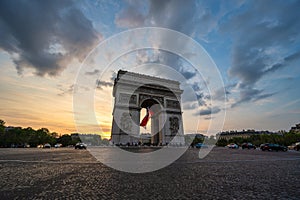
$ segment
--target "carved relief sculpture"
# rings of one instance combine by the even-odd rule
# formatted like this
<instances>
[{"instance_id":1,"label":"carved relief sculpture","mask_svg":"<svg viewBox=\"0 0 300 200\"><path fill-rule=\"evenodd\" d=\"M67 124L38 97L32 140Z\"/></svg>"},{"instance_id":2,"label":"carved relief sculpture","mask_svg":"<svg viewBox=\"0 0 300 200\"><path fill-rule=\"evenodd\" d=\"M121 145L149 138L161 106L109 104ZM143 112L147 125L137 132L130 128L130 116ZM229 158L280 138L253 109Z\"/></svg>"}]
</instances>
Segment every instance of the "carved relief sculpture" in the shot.
<instances>
[{"instance_id":1,"label":"carved relief sculpture","mask_svg":"<svg viewBox=\"0 0 300 200\"><path fill-rule=\"evenodd\" d=\"M127 132L131 132L132 128L132 121L129 113L124 112L122 115L120 125L121 125L121 129L126 132L129 133Z\"/></svg>"},{"instance_id":2,"label":"carved relief sculpture","mask_svg":"<svg viewBox=\"0 0 300 200\"><path fill-rule=\"evenodd\" d=\"M172 135L176 135L178 133L179 127L179 121L178 117L170 117L169 120L170 126L169 130L170 129Z\"/></svg>"}]
</instances>

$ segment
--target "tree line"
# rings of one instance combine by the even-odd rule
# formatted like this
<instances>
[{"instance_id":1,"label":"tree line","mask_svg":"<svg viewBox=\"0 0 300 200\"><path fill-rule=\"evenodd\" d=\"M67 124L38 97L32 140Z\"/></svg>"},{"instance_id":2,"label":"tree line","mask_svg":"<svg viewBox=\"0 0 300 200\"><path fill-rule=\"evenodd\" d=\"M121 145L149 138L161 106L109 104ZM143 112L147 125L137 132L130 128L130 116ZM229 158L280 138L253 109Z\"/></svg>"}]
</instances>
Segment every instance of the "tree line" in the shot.
<instances>
[{"instance_id":1,"label":"tree line","mask_svg":"<svg viewBox=\"0 0 300 200\"><path fill-rule=\"evenodd\" d=\"M66 134L59 136L59 134L55 132L51 132L46 128L42 128L35 130L30 127L25 128L19 127L5 127L5 121L0 119L0 147L25 147L27 144L31 147L37 147L38 145L48 143L52 145L52 146L57 143L61 144L64 146L74 145L81 141L80 137L71 138L71 135ZM239 145L243 143L249 142L257 146L264 143L275 143L287 146L300 141L300 132L285 132L281 134L254 134L247 138L237 137L228 140L224 139L219 139L217 142L214 137L206 138L204 143L211 144L215 144L218 146L225 146L230 143L235 143ZM92 145L108 145L108 140L101 140L101 137L97 138L91 137L84 138L84 142L88 142ZM203 143L205 138L192 138L186 135L185 139L187 143L193 146L198 143Z\"/></svg>"},{"instance_id":2,"label":"tree line","mask_svg":"<svg viewBox=\"0 0 300 200\"><path fill-rule=\"evenodd\" d=\"M195 137L195 135L185 135L185 139L186 143L193 147L194 146L198 143L202 143L219 146L223 147L231 143L235 143L239 145L243 144L244 143L251 143L258 147L262 144L265 143L273 143L288 146L297 142L300 142L300 132L281 132L281 134L254 134L249 137L245 138L241 137L234 137L231 139L224 139L224 138L216 140L217 139L213 136L208 137L206 136L199 137Z\"/></svg>"},{"instance_id":3,"label":"tree line","mask_svg":"<svg viewBox=\"0 0 300 200\"><path fill-rule=\"evenodd\" d=\"M243 144L241 143L246 143L248 142L253 144L256 146L260 146L260 144L267 143L274 143L282 145L288 146L294 143L299 142L300 142L300 134L298 131L297 133L293 132L284 132L286 133L278 134L256 134L252 135L249 137L248 138L236 137L233 138L228 140L224 139L219 139L216 144L218 146L225 146L230 143L235 143L239 145Z\"/></svg>"},{"instance_id":4,"label":"tree line","mask_svg":"<svg viewBox=\"0 0 300 200\"><path fill-rule=\"evenodd\" d=\"M74 145L79 142L80 142L80 138L73 138L69 135L67 134L60 136L59 135L59 134L55 132L51 132L46 128L41 128L37 130L34 130L34 129L30 127L26 128L18 127L6 127L5 125L5 121L4 121L0 119L0 147L25 147L29 145L31 147L37 147L38 145L48 143L52 145L52 146L58 143L62 144L64 146Z\"/></svg>"}]
</instances>

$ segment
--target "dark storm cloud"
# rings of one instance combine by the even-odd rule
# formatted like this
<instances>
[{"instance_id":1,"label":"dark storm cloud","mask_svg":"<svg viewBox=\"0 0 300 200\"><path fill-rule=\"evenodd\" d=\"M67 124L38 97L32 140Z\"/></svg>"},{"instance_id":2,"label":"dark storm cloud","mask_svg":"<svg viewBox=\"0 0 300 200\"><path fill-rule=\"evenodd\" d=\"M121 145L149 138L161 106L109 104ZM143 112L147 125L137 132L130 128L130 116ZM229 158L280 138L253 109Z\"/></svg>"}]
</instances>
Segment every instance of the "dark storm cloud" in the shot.
<instances>
[{"instance_id":1,"label":"dark storm cloud","mask_svg":"<svg viewBox=\"0 0 300 200\"><path fill-rule=\"evenodd\" d=\"M299 33L300 27L300 14L299 9L300 5L300 1L251 1L243 6L248 8L237 14L231 14L228 21L221 26L220 31L230 33L233 39L232 64L228 72L230 78L238 78L240 93L240 98L233 106L233 107L244 102L254 101L272 96L275 94L263 93L262 89L257 89L257 82L263 77L278 70L289 66L291 62L298 61L300 57L299 48L300 37Z\"/></svg>"},{"instance_id":2,"label":"dark storm cloud","mask_svg":"<svg viewBox=\"0 0 300 200\"><path fill-rule=\"evenodd\" d=\"M204 109L202 109L198 112L193 115L203 115L201 116L215 114L220 112L222 110L218 107L216 106L214 107L208 107Z\"/></svg>"},{"instance_id":3,"label":"dark storm cloud","mask_svg":"<svg viewBox=\"0 0 300 200\"><path fill-rule=\"evenodd\" d=\"M26 68L35 68L36 74L42 76L46 74L54 76L63 71L72 59L82 60L90 50L98 41L101 36L94 28L90 20L86 18L82 12L74 5L73 1L64 0L42 1L37 0L25 1L19 1L1 0L0 5L0 48L9 53L19 73L21 73Z\"/></svg>"}]
</instances>

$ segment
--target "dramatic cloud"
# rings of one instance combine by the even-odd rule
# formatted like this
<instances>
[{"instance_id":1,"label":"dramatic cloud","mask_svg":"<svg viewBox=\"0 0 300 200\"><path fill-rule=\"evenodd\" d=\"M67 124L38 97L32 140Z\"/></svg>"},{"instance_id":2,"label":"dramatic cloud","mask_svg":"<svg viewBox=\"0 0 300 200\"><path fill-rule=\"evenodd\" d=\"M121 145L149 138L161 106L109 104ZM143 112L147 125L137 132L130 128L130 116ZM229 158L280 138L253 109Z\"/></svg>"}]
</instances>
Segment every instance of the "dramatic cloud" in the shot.
<instances>
[{"instance_id":1,"label":"dramatic cloud","mask_svg":"<svg viewBox=\"0 0 300 200\"><path fill-rule=\"evenodd\" d=\"M139 3L142 1L134 1L127 1L126 7L121 12L116 14L115 19L115 24L120 27L127 28L149 26L162 27L167 28L181 32L189 36L199 36L204 37L216 27L217 21L213 16L209 10L202 6L200 2L195 1L169 0L162 1L158 0L153 0L142 3ZM172 53L161 50L154 50L149 53L149 50L141 50L137 52L136 59L137 64L141 65L145 63L157 63L171 67L181 74L184 78L192 84L196 80L191 81L197 74L196 70L192 67L186 65L181 57ZM198 88L188 95L182 100L185 102L196 103L190 101L196 97L200 105L206 105L204 97L207 96ZM169 40L168 34L167 36L162 36L162 43ZM178 43L177 45L184 49L184 44L180 44L180 41L173 41L173 43ZM186 106L190 109L195 106ZM160 44L154 44L154 46L160 46ZM161 69L157 68L158 74Z\"/></svg>"},{"instance_id":2,"label":"dramatic cloud","mask_svg":"<svg viewBox=\"0 0 300 200\"><path fill-rule=\"evenodd\" d=\"M111 77L110 79L113 83L116 77L117 77L117 73L114 71L111 72Z\"/></svg>"},{"instance_id":3,"label":"dramatic cloud","mask_svg":"<svg viewBox=\"0 0 300 200\"><path fill-rule=\"evenodd\" d=\"M217 13L212 13L212 10L208 9L209 5L204 5L204 3L199 1L193 0L186 1L178 0L163 0L165 1L157 0L142 1L138 0L127 0L125 8L121 10L121 12L116 14L115 19L115 24L120 27L124 28L141 27L145 26L148 27L162 27L167 28L181 32L189 36L194 37L199 37L204 40L207 35L217 28L218 20L222 14L217 12L224 12L220 9L213 11ZM234 6L231 4L237 4L237 2L227 2L226 5L230 5L230 8ZM207 1L206 4L210 4Z\"/></svg>"},{"instance_id":4,"label":"dramatic cloud","mask_svg":"<svg viewBox=\"0 0 300 200\"><path fill-rule=\"evenodd\" d=\"M143 2L139 0L137 1L128 1L128 6L115 16L115 24L120 27L127 28L132 28L142 26L144 23L145 17L143 13L142 7Z\"/></svg>"},{"instance_id":5,"label":"dramatic cloud","mask_svg":"<svg viewBox=\"0 0 300 200\"><path fill-rule=\"evenodd\" d=\"M104 86L105 87L112 87L114 85L114 81L117 75L117 73L113 71L112 73L111 71L111 76L109 80L110 81L106 81L97 79L96 82L96 88L102 90Z\"/></svg>"},{"instance_id":6,"label":"dramatic cloud","mask_svg":"<svg viewBox=\"0 0 300 200\"><path fill-rule=\"evenodd\" d=\"M157 0L152 0L140 4L141 1L134 1L127 1L127 5L121 12L116 14L115 20L115 24L120 27L125 28L149 26L169 28L170 29L178 31L192 37L204 37L215 29L217 25L217 18L200 2L192 0L188 1L176 0L167 0L163 1ZM137 64L141 65L145 63L158 63L173 68L183 76L189 84L196 84L200 85L199 80L195 78L197 75L197 71L191 66L181 57L172 53L161 50L154 50L150 53L145 50L140 50L136 56L136 60ZM183 102L189 102L185 107L191 109L195 107L195 96L198 101L197 104L201 106L206 105L207 95L198 88L192 88L195 89L183 97ZM175 40L171 42L183 49L187 48L186 51L188 54L190 49L180 42ZM170 40L169 35L164 35L161 39L162 44L166 42ZM157 74L159 74L160 68L157 68ZM161 44L152 44L155 46L160 46Z\"/></svg>"},{"instance_id":7,"label":"dramatic cloud","mask_svg":"<svg viewBox=\"0 0 300 200\"><path fill-rule=\"evenodd\" d=\"M90 76L99 74L100 72L100 70L96 69L94 71L90 72L85 72L85 75L90 75Z\"/></svg>"},{"instance_id":8,"label":"dramatic cloud","mask_svg":"<svg viewBox=\"0 0 300 200\"><path fill-rule=\"evenodd\" d=\"M194 115L204 115L202 116L207 115L209 115L218 113L222 110L218 107L216 105L215 107L211 107L213 108L209 107L204 109L202 109L197 113Z\"/></svg>"},{"instance_id":9,"label":"dramatic cloud","mask_svg":"<svg viewBox=\"0 0 300 200\"><path fill-rule=\"evenodd\" d=\"M182 95L183 108L189 110L197 109L198 108L202 106L207 106L206 100L210 99L209 98L206 94L205 96L203 88L200 88L200 83L193 83L192 85L188 84L183 85L184 95Z\"/></svg>"},{"instance_id":10,"label":"dramatic cloud","mask_svg":"<svg viewBox=\"0 0 300 200\"><path fill-rule=\"evenodd\" d=\"M97 88L102 90L104 86L105 87L111 87L114 85L112 84L114 83L105 81L97 80L96 82L96 86Z\"/></svg>"},{"instance_id":11,"label":"dramatic cloud","mask_svg":"<svg viewBox=\"0 0 300 200\"><path fill-rule=\"evenodd\" d=\"M70 85L68 88L64 88L62 85L58 85L58 87L61 92L58 94L56 95L61 96L63 96L68 94L72 94L74 90L74 84Z\"/></svg>"},{"instance_id":12,"label":"dramatic cloud","mask_svg":"<svg viewBox=\"0 0 300 200\"><path fill-rule=\"evenodd\" d=\"M60 96L71 95L76 92L78 92L78 90L84 91L88 91L90 90L89 88L84 86L80 86L72 84L68 86L67 87L60 84L56 86L58 87L58 88L61 92L56 95Z\"/></svg>"},{"instance_id":13,"label":"dramatic cloud","mask_svg":"<svg viewBox=\"0 0 300 200\"><path fill-rule=\"evenodd\" d=\"M194 110L199 108L199 104L195 102L193 103L187 102L189 103L184 103L183 105L183 109L188 110Z\"/></svg>"},{"instance_id":14,"label":"dramatic cloud","mask_svg":"<svg viewBox=\"0 0 300 200\"><path fill-rule=\"evenodd\" d=\"M35 68L36 74L42 76L47 74L53 76L58 74L65 69L71 60L75 59L82 60L86 55L95 45L102 36L94 29L92 22L74 5L73 1L64 0L58 1L41 1L37 0L25 1L17 1L1 0L0 5L0 48L10 54L12 59L16 66L19 74L26 68Z\"/></svg>"},{"instance_id":15,"label":"dramatic cloud","mask_svg":"<svg viewBox=\"0 0 300 200\"><path fill-rule=\"evenodd\" d=\"M220 29L223 32L231 33L233 40L232 65L228 71L230 78L237 78L239 82L240 98L233 106L249 101L253 101L271 96L274 94L263 93L263 90L257 89L257 83L261 78L282 68L290 66L291 63L300 59L300 51L299 47L300 37L299 33L300 27L300 13L299 11L300 1L285 1L284 3L280 1L262 1L254 2L250 1L244 5L247 9L236 14L232 14L227 23L224 23Z\"/></svg>"},{"instance_id":16,"label":"dramatic cloud","mask_svg":"<svg viewBox=\"0 0 300 200\"><path fill-rule=\"evenodd\" d=\"M257 84L262 78L283 68L290 65L292 62L296 62L300 59L299 38L300 23L299 21L300 15L298 11L299 5L298 1L281 2L277 1L244 2L240 3L234 2L235 6L227 6L223 4L215 10L209 9L209 3L203 6L201 2L193 1L182 1L178 0L170 1L163 1L153 0L143 4L138 1L127 1L127 6L115 15L115 24L120 27L125 28L148 26L154 26L168 28L181 32L193 37L197 36L205 40L206 36L218 28L220 33L227 33L226 37L230 37L233 46L232 51L232 64L228 71L230 82L235 82L233 87L225 87L225 93L229 96L232 92L232 88L239 92L239 97L232 106L233 107L246 102L252 102L272 96L277 93L267 92ZM196 72L189 67L184 66L182 59L178 56L171 53L156 50L153 54L140 52L137 56L137 63L140 64L152 62L170 66L183 75L187 80L191 80L196 76ZM195 89L195 93L201 105L206 105L207 95ZM224 93L224 89L220 88L219 91L212 91L214 99L219 100L225 99L220 94ZM191 108L194 106L186 106Z\"/></svg>"},{"instance_id":17,"label":"dramatic cloud","mask_svg":"<svg viewBox=\"0 0 300 200\"><path fill-rule=\"evenodd\" d=\"M206 100L210 98L209 97L204 95L203 89L201 89L199 85L201 84L197 83L194 83L192 86L193 91L197 99L199 105L202 106L206 106Z\"/></svg>"},{"instance_id":18,"label":"dramatic cloud","mask_svg":"<svg viewBox=\"0 0 300 200\"><path fill-rule=\"evenodd\" d=\"M212 95L214 100L223 101L227 101L228 99L228 95L232 94L231 93L230 90L235 87L236 87L237 84L235 82L234 84L230 84L224 87L222 87L218 89L215 90L213 95ZM224 95L225 93L226 97Z\"/></svg>"},{"instance_id":19,"label":"dramatic cloud","mask_svg":"<svg viewBox=\"0 0 300 200\"><path fill-rule=\"evenodd\" d=\"M192 68L184 66L184 60L179 56L170 52L169 52L162 50L154 50L144 49L142 50L138 50L136 53L136 62L139 66L140 65L147 63L157 63L171 67L181 74L184 78L188 80L196 76L197 72Z\"/></svg>"},{"instance_id":20,"label":"dramatic cloud","mask_svg":"<svg viewBox=\"0 0 300 200\"><path fill-rule=\"evenodd\" d=\"M200 7L196 11L196 1L185 1L177 0L167 1L153 0L146 4L138 3L142 1L127 1L127 7L122 10L121 13L116 14L115 24L119 26L130 28L130 27L153 26L168 28L179 31L191 36L191 35L204 30L206 33L212 29L202 24L205 23L212 25L212 15L204 9ZM194 77L196 73L194 70L188 70L183 66L179 56L163 51L157 51L153 54L147 54L137 55L138 64L149 62L161 63L174 68L179 72L187 79ZM152 60L154 56L156 59Z\"/></svg>"},{"instance_id":21,"label":"dramatic cloud","mask_svg":"<svg viewBox=\"0 0 300 200\"><path fill-rule=\"evenodd\" d=\"M245 102L253 101L253 102L266 98L273 96L276 93L263 93L264 91L262 90L254 89L250 87L247 87L240 90L240 96L239 100L232 104L231 107L235 107Z\"/></svg>"}]
</instances>

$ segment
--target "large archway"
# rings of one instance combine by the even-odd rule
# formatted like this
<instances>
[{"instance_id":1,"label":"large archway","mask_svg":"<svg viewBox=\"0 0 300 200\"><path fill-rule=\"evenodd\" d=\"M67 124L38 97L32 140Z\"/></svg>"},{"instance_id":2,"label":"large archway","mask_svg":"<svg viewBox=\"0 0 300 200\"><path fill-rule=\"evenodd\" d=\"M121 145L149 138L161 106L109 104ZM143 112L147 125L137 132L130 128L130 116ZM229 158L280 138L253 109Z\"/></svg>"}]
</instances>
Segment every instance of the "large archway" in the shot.
<instances>
[{"instance_id":1,"label":"large archway","mask_svg":"<svg viewBox=\"0 0 300 200\"><path fill-rule=\"evenodd\" d=\"M142 117L140 114L141 109L145 108L149 113L149 120L151 120L151 144L156 145L166 145L170 144L179 145L184 145L183 128L181 106L181 95L183 91L179 87L180 83L176 81L149 76L139 74L120 70L115 81L113 91L113 95L115 98L113 114L112 132L111 137L113 144L135 144L140 143L140 128Z\"/></svg>"},{"instance_id":2,"label":"large archway","mask_svg":"<svg viewBox=\"0 0 300 200\"><path fill-rule=\"evenodd\" d=\"M147 138L151 141L147 142L149 143L156 146L158 145L162 145L162 131L163 127L160 125L165 123L165 115L163 107L157 100L149 98L142 101L140 105L141 109L144 109L145 111L144 113L140 112L140 117L141 121L140 122L140 126L144 119L148 118L148 124L150 124L150 132L151 138ZM141 134L141 129L144 129L141 126L140 131ZM143 137L142 133L141 135L141 137Z\"/></svg>"}]
</instances>

